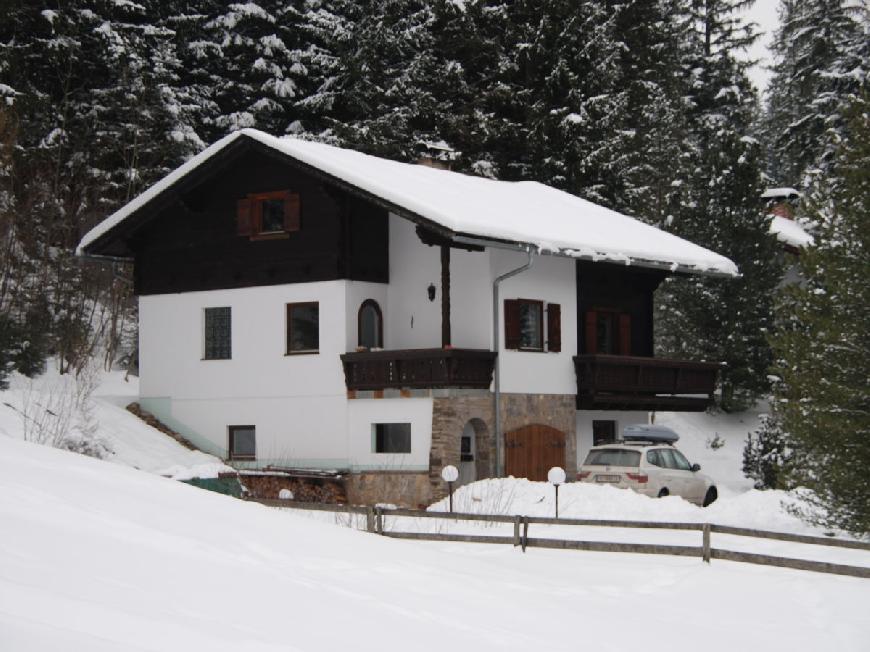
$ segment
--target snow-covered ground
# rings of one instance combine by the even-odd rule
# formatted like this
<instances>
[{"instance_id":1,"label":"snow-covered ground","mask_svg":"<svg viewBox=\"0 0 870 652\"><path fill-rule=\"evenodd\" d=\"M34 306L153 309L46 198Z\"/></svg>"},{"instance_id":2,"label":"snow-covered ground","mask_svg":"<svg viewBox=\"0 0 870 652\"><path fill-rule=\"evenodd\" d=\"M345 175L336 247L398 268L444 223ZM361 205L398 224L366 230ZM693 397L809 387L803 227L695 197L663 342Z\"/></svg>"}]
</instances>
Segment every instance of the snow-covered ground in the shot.
<instances>
[{"instance_id":1,"label":"snow-covered ground","mask_svg":"<svg viewBox=\"0 0 870 652\"><path fill-rule=\"evenodd\" d=\"M93 436L105 445L107 460L153 473L184 479L192 477L215 477L220 470L231 470L218 459L211 455L187 449L171 438L151 427L125 409L127 405L138 400L138 378L132 376L126 379L123 371L101 372L96 373L90 415L85 415L73 404L78 389L76 379L69 374L61 375L52 367L41 376L32 380L17 374L11 376L9 390L0 391L0 434L18 439L38 437L37 428L24 428L26 422L42 421L46 408L56 415L41 424L49 437L58 419L66 419L70 430L74 433L81 428L94 427Z\"/></svg>"},{"instance_id":2,"label":"snow-covered ground","mask_svg":"<svg viewBox=\"0 0 870 652\"><path fill-rule=\"evenodd\" d=\"M72 650L246 650L478 650L581 649L715 652L759 648L769 651L865 650L870 624L870 584L868 580L715 561L710 566L694 558L536 550L523 554L511 547L397 541L304 519L293 514L243 502L119 465L0 436L0 648L5 652Z\"/></svg>"}]
</instances>

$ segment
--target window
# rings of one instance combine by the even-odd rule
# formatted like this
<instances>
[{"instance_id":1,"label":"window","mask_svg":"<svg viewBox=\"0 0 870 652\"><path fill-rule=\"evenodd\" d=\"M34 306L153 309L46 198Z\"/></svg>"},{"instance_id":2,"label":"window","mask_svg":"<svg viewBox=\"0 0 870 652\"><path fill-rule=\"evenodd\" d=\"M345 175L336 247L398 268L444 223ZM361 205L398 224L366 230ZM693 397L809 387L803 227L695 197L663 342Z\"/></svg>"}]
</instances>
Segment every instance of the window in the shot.
<instances>
[{"instance_id":1,"label":"window","mask_svg":"<svg viewBox=\"0 0 870 652\"><path fill-rule=\"evenodd\" d=\"M317 353L319 349L319 302L297 303L287 304L287 354Z\"/></svg>"},{"instance_id":2,"label":"window","mask_svg":"<svg viewBox=\"0 0 870 652\"><path fill-rule=\"evenodd\" d=\"M382 313L378 303L371 299L367 299L361 305L358 314L358 346L368 348L383 348L383 332Z\"/></svg>"},{"instance_id":3,"label":"window","mask_svg":"<svg viewBox=\"0 0 870 652\"><path fill-rule=\"evenodd\" d=\"M590 451L583 465L603 466L635 467L639 466L641 456L640 452L630 450L614 448Z\"/></svg>"},{"instance_id":4,"label":"window","mask_svg":"<svg viewBox=\"0 0 870 652\"><path fill-rule=\"evenodd\" d=\"M411 452L411 423L379 423L373 424L374 438L374 453L388 453L399 454Z\"/></svg>"},{"instance_id":5,"label":"window","mask_svg":"<svg viewBox=\"0 0 870 652\"><path fill-rule=\"evenodd\" d=\"M631 351L631 321L630 314L613 310L596 308L585 313L585 339L586 353L630 355Z\"/></svg>"},{"instance_id":6,"label":"window","mask_svg":"<svg viewBox=\"0 0 870 652\"><path fill-rule=\"evenodd\" d=\"M660 450L655 449L653 450L649 450L646 454L647 462L652 465L663 468L665 467L665 462L661 454Z\"/></svg>"},{"instance_id":7,"label":"window","mask_svg":"<svg viewBox=\"0 0 870 652\"><path fill-rule=\"evenodd\" d=\"M474 462L474 455L472 449L472 437L468 435L464 435L461 437L460 448L460 462Z\"/></svg>"},{"instance_id":8,"label":"window","mask_svg":"<svg viewBox=\"0 0 870 652\"><path fill-rule=\"evenodd\" d=\"M255 435L255 426L228 426L229 438L229 458L233 460L254 460L256 456Z\"/></svg>"},{"instance_id":9,"label":"window","mask_svg":"<svg viewBox=\"0 0 870 652\"><path fill-rule=\"evenodd\" d=\"M208 360L218 360L231 359L231 307L204 308L204 348L203 359Z\"/></svg>"},{"instance_id":10,"label":"window","mask_svg":"<svg viewBox=\"0 0 870 652\"><path fill-rule=\"evenodd\" d=\"M274 237L287 237L288 233L300 230L300 199L299 194L288 191L276 191L272 192L250 194L237 202L237 234L253 238Z\"/></svg>"},{"instance_id":11,"label":"window","mask_svg":"<svg viewBox=\"0 0 870 652\"><path fill-rule=\"evenodd\" d=\"M517 350L538 351L544 351L544 302L539 300L519 299L505 300L505 348ZM550 352L557 352L561 350L560 304L548 304L546 312L547 316L547 347Z\"/></svg>"},{"instance_id":12,"label":"window","mask_svg":"<svg viewBox=\"0 0 870 652\"><path fill-rule=\"evenodd\" d=\"M592 424L593 434L593 446L597 446L616 442L616 422L611 420L593 420Z\"/></svg>"}]
</instances>

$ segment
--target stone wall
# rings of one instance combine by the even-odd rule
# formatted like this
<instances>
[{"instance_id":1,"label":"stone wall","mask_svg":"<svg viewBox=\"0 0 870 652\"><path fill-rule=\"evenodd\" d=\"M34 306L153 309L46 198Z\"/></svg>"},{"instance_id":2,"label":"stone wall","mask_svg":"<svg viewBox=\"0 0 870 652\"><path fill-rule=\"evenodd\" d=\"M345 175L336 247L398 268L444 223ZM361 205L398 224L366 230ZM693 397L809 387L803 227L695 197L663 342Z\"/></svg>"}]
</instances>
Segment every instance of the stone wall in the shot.
<instances>
[{"instance_id":1,"label":"stone wall","mask_svg":"<svg viewBox=\"0 0 870 652\"><path fill-rule=\"evenodd\" d=\"M501 432L507 432L526 425L539 424L550 426L565 433L566 440L564 469L568 478L574 479L576 472L576 404L574 395L507 394L501 394ZM504 450L502 446L502 467L504 470Z\"/></svg>"},{"instance_id":2,"label":"stone wall","mask_svg":"<svg viewBox=\"0 0 870 652\"><path fill-rule=\"evenodd\" d=\"M461 439L464 428L470 421L475 431L475 449L476 474L478 479L491 477L495 474L494 407L493 394L487 391L452 390L433 395L433 421L428 473L406 472L371 472L355 473L345 477L348 501L354 504L372 504L383 502L412 507L425 506L446 496L448 487L441 477L441 470L448 465L459 467ZM537 424L548 425L565 433L566 441L564 467L569 478L573 478L576 473L576 408L574 395L506 394L501 395L501 431L507 432L526 425ZM502 446L501 453L503 469L504 451Z\"/></svg>"},{"instance_id":3,"label":"stone wall","mask_svg":"<svg viewBox=\"0 0 870 652\"><path fill-rule=\"evenodd\" d=\"M400 507L423 508L430 504L429 475L425 472L377 472L355 473L345 476L345 487L348 503L356 505L374 505L378 503L391 503Z\"/></svg>"}]
</instances>

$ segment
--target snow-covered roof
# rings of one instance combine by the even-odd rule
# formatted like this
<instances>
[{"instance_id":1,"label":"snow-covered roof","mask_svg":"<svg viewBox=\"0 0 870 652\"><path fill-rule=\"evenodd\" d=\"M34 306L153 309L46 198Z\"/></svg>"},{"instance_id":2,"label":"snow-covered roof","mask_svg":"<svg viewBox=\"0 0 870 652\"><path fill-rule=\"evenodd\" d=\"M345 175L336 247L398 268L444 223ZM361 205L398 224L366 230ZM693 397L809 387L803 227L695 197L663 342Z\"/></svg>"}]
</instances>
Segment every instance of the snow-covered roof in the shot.
<instances>
[{"instance_id":1,"label":"snow-covered roof","mask_svg":"<svg viewBox=\"0 0 870 652\"><path fill-rule=\"evenodd\" d=\"M787 198L800 196L799 191L793 188L785 187L779 188L769 188L760 196L764 199Z\"/></svg>"},{"instance_id":2,"label":"snow-covered roof","mask_svg":"<svg viewBox=\"0 0 870 652\"><path fill-rule=\"evenodd\" d=\"M364 154L356 151L291 137L275 137L257 130L245 129L224 137L191 159L89 231L79 244L78 252L86 252L89 246L217 153L238 139L249 138L389 203L401 210L434 223L462 237L517 243L534 247L542 252L601 261L662 267L677 271L733 276L739 274L736 265L727 258L635 219L542 184L529 181L511 182L499 181L418 165L397 162Z\"/></svg>"},{"instance_id":3,"label":"snow-covered roof","mask_svg":"<svg viewBox=\"0 0 870 652\"><path fill-rule=\"evenodd\" d=\"M772 219L769 230L771 234L775 234L778 240L783 243L795 247L801 247L812 246L814 242L813 237L802 228L802 226L795 221L778 215L772 215Z\"/></svg>"}]
</instances>

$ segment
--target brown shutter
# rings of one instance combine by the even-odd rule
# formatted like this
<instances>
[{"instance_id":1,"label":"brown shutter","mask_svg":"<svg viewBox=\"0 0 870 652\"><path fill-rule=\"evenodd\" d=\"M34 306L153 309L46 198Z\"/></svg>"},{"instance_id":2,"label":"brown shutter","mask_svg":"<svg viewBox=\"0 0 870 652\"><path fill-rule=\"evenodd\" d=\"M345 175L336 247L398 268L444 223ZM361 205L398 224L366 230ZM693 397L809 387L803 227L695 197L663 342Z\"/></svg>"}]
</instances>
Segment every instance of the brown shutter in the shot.
<instances>
[{"instance_id":1,"label":"brown shutter","mask_svg":"<svg viewBox=\"0 0 870 652\"><path fill-rule=\"evenodd\" d=\"M285 214L284 215L284 230L288 232L298 231L300 228L300 198L299 193L287 192L284 201Z\"/></svg>"},{"instance_id":2,"label":"brown shutter","mask_svg":"<svg viewBox=\"0 0 870 652\"><path fill-rule=\"evenodd\" d=\"M241 236L248 236L252 235L254 231L253 227L252 202L251 198L245 198L237 200L237 234Z\"/></svg>"},{"instance_id":3,"label":"brown shutter","mask_svg":"<svg viewBox=\"0 0 870 652\"><path fill-rule=\"evenodd\" d=\"M548 351L553 352L561 352L561 317L559 304L549 303L547 306L547 329Z\"/></svg>"},{"instance_id":4,"label":"brown shutter","mask_svg":"<svg viewBox=\"0 0 870 652\"><path fill-rule=\"evenodd\" d=\"M504 307L505 335L505 349L519 349L521 341L520 322L520 302L517 300L504 300Z\"/></svg>"},{"instance_id":5,"label":"brown shutter","mask_svg":"<svg viewBox=\"0 0 870 652\"><path fill-rule=\"evenodd\" d=\"M585 354L592 354L597 353L597 311L591 310L586 312L585 319Z\"/></svg>"},{"instance_id":6,"label":"brown shutter","mask_svg":"<svg viewBox=\"0 0 870 652\"><path fill-rule=\"evenodd\" d=\"M618 318L619 338L619 351L620 355L631 355L631 318L629 314L621 313Z\"/></svg>"}]
</instances>

